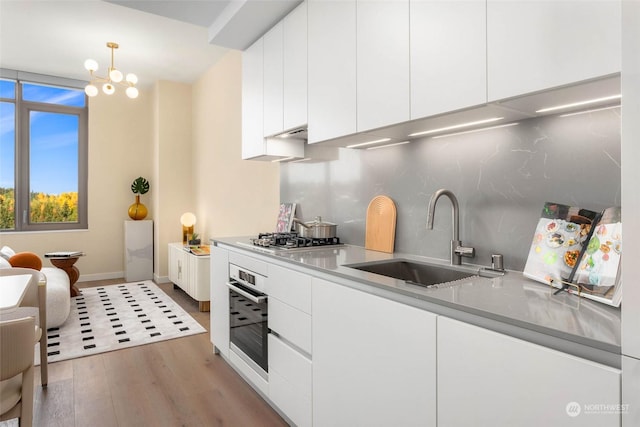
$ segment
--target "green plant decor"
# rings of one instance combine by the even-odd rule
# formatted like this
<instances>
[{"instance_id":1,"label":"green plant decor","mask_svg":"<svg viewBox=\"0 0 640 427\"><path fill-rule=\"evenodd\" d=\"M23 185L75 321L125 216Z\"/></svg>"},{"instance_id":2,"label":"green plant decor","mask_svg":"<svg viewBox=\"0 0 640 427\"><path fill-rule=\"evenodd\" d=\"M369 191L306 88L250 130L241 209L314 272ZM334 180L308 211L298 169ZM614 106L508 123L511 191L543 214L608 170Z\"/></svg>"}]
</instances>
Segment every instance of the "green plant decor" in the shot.
<instances>
[{"instance_id":1,"label":"green plant decor","mask_svg":"<svg viewBox=\"0 0 640 427\"><path fill-rule=\"evenodd\" d=\"M137 177L131 185L131 189L134 194L136 198L135 203L130 206L128 212L129 216L134 220L140 220L144 219L147 215L147 209L145 205L140 202L140 195L144 194L148 192L150 188L149 182L143 177Z\"/></svg>"},{"instance_id":2,"label":"green plant decor","mask_svg":"<svg viewBox=\"0 0 640 427\"><path fill-rule=\"evenodd\" d=\"M149 182L144 178L142 177L137 177L133 182L131 186L131 189L134 194L144 194L148 192L150 188Z\"/></svg>"}]
</instances>

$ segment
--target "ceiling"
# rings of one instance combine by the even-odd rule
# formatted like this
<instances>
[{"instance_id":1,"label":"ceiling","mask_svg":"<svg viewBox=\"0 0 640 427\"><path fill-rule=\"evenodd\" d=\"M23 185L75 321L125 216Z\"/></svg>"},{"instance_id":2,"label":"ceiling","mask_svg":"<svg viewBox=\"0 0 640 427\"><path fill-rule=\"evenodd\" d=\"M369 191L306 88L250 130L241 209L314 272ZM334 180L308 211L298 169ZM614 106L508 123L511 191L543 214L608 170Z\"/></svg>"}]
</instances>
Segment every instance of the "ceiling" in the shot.
<instances>
[{"instance_id":1,"label":"ceiling","mask_svg":"<svg viewBox=\"0 0 640 427\"><path fill-rule=\"evenodd\" d=\"M139 77L139 87L148 87L158 80L192 83L231 49L245 49L298 4L302 0L144 0L140 1L60 0L0 0L0 67L76 79L87 80L89 76L83 65L87 58L95 59L101 65L97 73L101 76L110 63L110 51L106 46L107 42L116 42L121 46L115 52L115 67L125 73L134 73Z\"/></svg>"}]
</instances>

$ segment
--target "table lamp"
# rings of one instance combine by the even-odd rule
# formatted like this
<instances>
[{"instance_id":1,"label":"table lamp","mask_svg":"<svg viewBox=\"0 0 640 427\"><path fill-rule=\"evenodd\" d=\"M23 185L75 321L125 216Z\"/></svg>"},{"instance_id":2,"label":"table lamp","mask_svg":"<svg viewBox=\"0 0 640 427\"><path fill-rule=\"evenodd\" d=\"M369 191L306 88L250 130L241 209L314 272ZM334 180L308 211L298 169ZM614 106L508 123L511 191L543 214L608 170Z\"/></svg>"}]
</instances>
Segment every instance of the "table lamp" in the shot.
<instances>
[{"instance_id":1,"label":"table lamp","mask_svg":"<svg viewBox=\"0 0 640 427\"><path fill-rule=\"evenodd\" d=\"M190 239L194 232L194 225L196 222L196 218L194 214L190 212L186 212L180 217L180 221L182 225L182 243L186 245Z\"/></svg>"}]
</instances>

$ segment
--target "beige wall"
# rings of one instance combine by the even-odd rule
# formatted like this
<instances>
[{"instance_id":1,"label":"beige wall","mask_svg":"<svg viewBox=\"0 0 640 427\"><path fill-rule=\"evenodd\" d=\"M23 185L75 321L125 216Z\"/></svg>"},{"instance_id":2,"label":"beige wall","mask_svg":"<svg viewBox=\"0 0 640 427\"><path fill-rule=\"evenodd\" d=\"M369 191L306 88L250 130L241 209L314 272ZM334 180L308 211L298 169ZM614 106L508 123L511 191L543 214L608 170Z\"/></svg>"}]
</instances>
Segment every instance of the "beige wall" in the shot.
<instances>
[{"instance_id":1,"label":"beige wall","mask_svg":"<svg viewBox=\"0 0 640 427\"><path fill-rule=\"evenodd\" d=\"M80 281L124 277L123 221L128 220L127 208L135 200L129 186L136 177L142 176L150 180L150 191L141 197L149 212L147 219L154 219L154 280L167 281L167 243L181 241L180 215L188 211L195 212L197 219L196 229L205 244L214 236L250 235L274 229L279 205L279 165L271 162L241 161L241 52L231 51L192 85L165 81L157 82L151 90L142 92L138 99L130 100L121 92L109 97L100 95L90 100L89 131L89 231L0 234L1 244L10 246L18 251L31 250L43 256L45 252L61 250L82 250L88 254L76 263L81 273Z\"/></svg>"},{"instance_id":2,"label":"beige wall","mask_svg":"<svg viewBox=\"0 0 640 427\"><path fill-rule=\"evenodd\" d=\"M207 242L212 237L251 235L266 231L272 231L275 227L279 203L279 167L277 163L241 160L241 52L231 51L193 84L193 144L194 185L197 219L196 229Z\"/></svg>"},{"instance_id":3,"label":"beige wall","mask_svg":"<svg viewBox=\"0 0 640 427\"><path fill-rule=\"evenodd\" d=\"M127 214L128 206L134 202L134 196L130 189L131 182L138 176L150 178L152 170L152 159L150 155L152 146L151 131L152 124L151 117L152 94L143 90L136 100L127 99L122 90L111 96L100 95L90 99L89 119L88 182L88 216L89 230L83 231L17 233L4 233L0 235L2 245L8 245L17 251L33 251L42 257L46 252L62 250L83 250L87 255L76 262L81 274L80 280L123 277L124 254L123 245L123 221L129 219ZM151 191L142 197L142 201L150 210L149 218L153 218L153 181ZM42 263L49 267L49 260Z\"/></svg>"},{"instance_id":4,"label":"beige wall","mask_svg":"<svg viewBox=\"0 0 640 427\"><path fill-rule=\"evenodd\" d=\"M191 85L165 81L156 82L154 105L154 176L156 184L154 195L154 210L155 214L154 233L154 279L164 281L163 276L167 276L167 243L182 240L180 218L183 212L195 210L192 180L193 169L192 164L191 99Z\"/></svg>"}]
</instances>

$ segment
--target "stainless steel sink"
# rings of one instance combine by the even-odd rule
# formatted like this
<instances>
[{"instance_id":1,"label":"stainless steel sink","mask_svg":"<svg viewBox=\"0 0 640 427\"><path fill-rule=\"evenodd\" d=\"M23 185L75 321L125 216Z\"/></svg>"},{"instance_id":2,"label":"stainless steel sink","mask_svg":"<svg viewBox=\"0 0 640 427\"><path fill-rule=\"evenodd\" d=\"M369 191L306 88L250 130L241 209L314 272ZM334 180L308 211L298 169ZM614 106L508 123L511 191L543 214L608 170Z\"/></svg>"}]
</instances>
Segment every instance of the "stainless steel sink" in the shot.
<instances>
[{"instance_id":1,"label":"stainless steel sink","mask_svg":"<svg viewBox=\"0 0 640 427\"><path fill-rule=\"evenodd\" d=\"M403 280L408 283L427 287L443 283L462 279L478 275L477 269L472 271L463 267L458 267L442 265L437 265L399 259L382 261L343 265L346 267L394 278L399 280Z\"/></svg>"}]
</instances>

